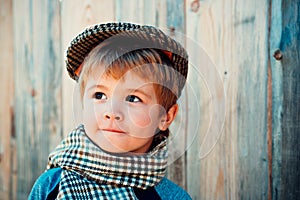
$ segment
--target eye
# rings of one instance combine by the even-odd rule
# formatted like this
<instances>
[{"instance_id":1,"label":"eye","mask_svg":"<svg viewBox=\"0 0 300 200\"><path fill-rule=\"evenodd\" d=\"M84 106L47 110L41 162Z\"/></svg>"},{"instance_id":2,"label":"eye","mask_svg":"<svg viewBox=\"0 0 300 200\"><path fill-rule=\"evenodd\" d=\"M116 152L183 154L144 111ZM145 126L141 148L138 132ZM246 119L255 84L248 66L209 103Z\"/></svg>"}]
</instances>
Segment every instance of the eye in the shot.
<instances>
[{"instance_id":1,"label":"eye","mask_svg":"<svg viewBox=\"0 0 300 200\"><path fill-rule=\"evenodd\" d=\"M106 95L104 93L100 92L96 92L94 95L94 98L98 100L103 100L107 99Z\"/></svg>"},{"instance_id":2,"label":"eye","mask_svg":"<svg viewBox=\"0 0 300 200\"><path fill-rule=\"evenodd\" d=\"M126 97L126 101L134 103L141 102L143 101L138 97L134 95L130 95Z\"/></svg>"}]
</instances>

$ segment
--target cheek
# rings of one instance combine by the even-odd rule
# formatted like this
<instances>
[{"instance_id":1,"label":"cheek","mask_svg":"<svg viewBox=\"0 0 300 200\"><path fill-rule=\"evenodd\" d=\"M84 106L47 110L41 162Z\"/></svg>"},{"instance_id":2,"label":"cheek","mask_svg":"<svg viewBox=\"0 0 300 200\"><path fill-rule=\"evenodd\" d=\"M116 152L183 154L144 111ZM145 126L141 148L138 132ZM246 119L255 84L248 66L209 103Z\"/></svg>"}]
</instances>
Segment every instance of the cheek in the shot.
<instances>
[{"instance_id":1,"label":"cheek","mask_svg":"<svg viewBox=\"0 0 300 200\"><path fill-rule=\"evenodd\" d=\"M134 116L132 112L131 116L132 115L130 119L131 119L132 123L134 123L134 125L139 127L142 128L150 126L152 121L151 116L147 113L138 112Z\"/></svg>"},{"instance_id":2,"label":"cheek","mask_svg":"<svg viewBox=\"0 0 300 200\"><path fill-rule=\"evenodd\" d=\"M152 127L157 128L158 126L158 122L159 114L157 106L153 106L151 107L142 109L129 112L129 118L133 124L133 125L141 128Z\"/></svg>"},{"instance_id":3,"label":"cheek","mask_svg":"<svg viewBox=\"0 0 300 200\"><path fill-rule=\"evenodd\" d=\"M83 107L83 122L86 128L88 128L94 126L96 123L97 125L97 119L96 112L95 108L96 108L92 102L86 101Z\"/></svg>"}]
</instances>

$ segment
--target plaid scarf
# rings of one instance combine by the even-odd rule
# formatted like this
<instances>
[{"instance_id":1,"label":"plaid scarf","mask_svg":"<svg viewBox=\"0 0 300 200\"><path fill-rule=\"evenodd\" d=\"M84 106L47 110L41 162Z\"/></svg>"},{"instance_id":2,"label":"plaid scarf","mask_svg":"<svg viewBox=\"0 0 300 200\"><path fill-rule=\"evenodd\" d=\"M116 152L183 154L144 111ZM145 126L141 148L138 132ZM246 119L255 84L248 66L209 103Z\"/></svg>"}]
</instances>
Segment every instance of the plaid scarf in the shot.
<instances>
[{"instance_id":1,"label":"plaid scarf","mask_svg":"<svg viewBox=\"0 0 300 200\"><path fill-rule=\"evenodd\" d=\"M146 189L154 186L159 183L165 174L167 163L167 139L164 140L148 153L141 155L120 155L110 154L103 151L98 147L86 136L83 125L80 125L65 138L49 156L47 169L58 167L63 169L59 186L59 191L57 199L137 199L132 188Z\"/></svg>"}]
</instances>

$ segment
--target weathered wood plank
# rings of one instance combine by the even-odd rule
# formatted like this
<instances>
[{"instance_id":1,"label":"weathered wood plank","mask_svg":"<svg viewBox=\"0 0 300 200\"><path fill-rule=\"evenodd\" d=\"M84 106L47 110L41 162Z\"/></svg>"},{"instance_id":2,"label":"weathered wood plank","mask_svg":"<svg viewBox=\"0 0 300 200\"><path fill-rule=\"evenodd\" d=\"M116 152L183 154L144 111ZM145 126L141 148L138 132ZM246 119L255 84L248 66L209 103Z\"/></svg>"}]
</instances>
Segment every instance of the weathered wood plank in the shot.
<instances>
[{"instance_id":1,"label":"weathered wood plank","mask_svg":"<svg viewBox=\"0 0 300 200\"><path fill-rule=\"evenodd\" d=\"M14 99L15 113L15 127L17 142L17 184L17 199L25 199L29 193L34 182L46 166L48 155L53 145L57 143L61 138L61 74L60 27L60 15L59 0L43 0L31 1L27 0L23 1L16 0L13 2L14 32L14 48L15 52L14 57L14 75L15 95Z\"/></svg>"},{"instance_id":2,"label":"weathered wood plank","mask_svg":"<svg viewBox=\"0 0 300 200\"><path fill-rule=\"evenodd\" d=\"M225 56L231 53L230 48L232 39L232 35L226 31L227 26L230 30L232 15L226 15L222 12L229 12L230 2L225 5L220 2L207 2L187 1L186 6L187 18L187 22L190 26L187 27L187 36L190 40L187 45L191 55L191 66L195 73L191 73L191 86L194 90L194 94L189 94L189 102L196 98L189 109L189 128L189 140L193 140L193 144L188 151L188 164L189 169L188 178L188 190L194 199L236 199L233 195L235 190L232 180L234 178L235 162L235 156L234 145L236 130L232 123L228 123L224 129L225 111L229 112L234 114L234 104L232 105L225 99L224 88L226 93L232 92L236 92L236 85L237 79L229 73L230 67L233 61ZM199 128L191 128L196 122ZM195 138L192 131L197 131ZM229 186L232 192L228 195ZM229 160L229 155L232 155L232 160ZM222 34L222 39L217 36ZM195 105L199 106L195 110ZM229 50L225 51L226 46ZM195 118L199 120L195 122Z\"/></svg>"},{"instance_id":3,"label":"weathered wood plank","mask_svg":"<svg viewBox=\"0 0 300 200\"><path fill-rule=\"evenodd\" d=\"M237 148L238 154L238 174L239 178L237 180L238 198L268 199L268 162L267 139L267 103L268 51L268 33L268 20L269 2L254 1L247 4L237 4L234 10L238 10L247 7L249 11L244 13L235 19L235 33L236 41L242 41L235 44L236 51L233 53L240 58L242 52L243 58L239 60L239 68L241 68L239 75L238 89L241 95L237 100L237 112L239 121L238 126ZM244 33L250 33L256 30L253 34L249 34L245 37ZM246 55L254 55L249 57ZM256 182L260 184L252 184Z\"/></svg>"},{"instance_id":4,"label":"weathered wood plank","mask_svg":"<svg viewBox=\"0 0 300 200\"><path fill-rule=\"evenodd\" d=\"M167 8L167 0L151 0L153 1L145 0L116 0L116 20L119 21L136 23L141 24L145 24L157 26L162 28L166 28Z\"/></svg>"},{"instance_id":5,"label":"weathered wood plank","mask_svg":"<svg viewBox=\"0 0 300 200\"><path fill-rule=\"evenodd\" d=\"M270 36L270 48L269 50L272 80L272 134L272 170L271 195L271 199L280 199L281 193L281 177L282 161L281 157L282 147L281 141L282 135L282 114L283 94L282 81L282 63L276 60L273 56L274 52L279 48L281 40L282 28L282 9L282 5L281 0L273 0L272 3L271 13Z\"/></svg>"},{"instance_id":6,"label":"weathered wood plank","mask_svg":"<svg viewBox=\"0 0 300 200\"><path fill-rule=\"evenodd\" d=\"M155 15L155 25L163 29L167 29L167 0L156 0L156 3L155 8L156 6Z\"/></svg>"},{"instance_id":7,"label":"weathered wood plank","mask_svg":"<svg viewBox=\"0 0 300 200\"><path fill-rule=\"evenodd\" d=\"M291 0L286 2L281 0L263 1L230 1L158 0L152 1L144 0L116 1L82 0L22 0L0 0L0 26L7 31L0 33L0 40L3 47L0 54L2 68L0 91L2 99L0 107L0 125L2 129L0 136L0 199L25 199L36 177L44 170L48 154L60 140L65 135L80 122L80 111L75 112L79 104L79 99L74 82L69 79L62 60L62 56L70 40L85 27L95 23L118 20L158 26L177 39L186 44L191 58L189 77L187 88L181 99L181 110L171 129L174 134L170 144L178 150L172 151L171 159L178 158L169 168L169 178L188 190L193 199L268 199L268 187L267 112L268 58L271 64L272 74L272 178L272 199L299 199L300 162L299 140L295 139L299 133L300 110L299 71L299 4ZM222 107L213 107L214 102L224 103L227 112L224 130L218 136L222 123ZM283 56L282 60L276 60L272 56L276 49L280 49ZM271 14L271 31L268 39L268 14ZM226 101L222 102L222 89L226 94ZM16 145L12 134L14 125L16 134ZM15 115L15 124L12 123L13 111ZM14 20L10 18L13 9ZM13 58L13 37L15 54ZM212 134L207 134L211 127ZM12 23L15 32L12 34ZM184 32L188 37L182 37ZM16 153L15 145L19 148Z\"/></svg>"},{"instance_id":8,"label":"weathered wood plank","mask_svg":"<svg viewBox=\"0 0 300 200\"><path fill-rule=\"evenodd\" d=\"M12 107L14 90L13 92L13 45L12 4L12 0L0 0L0 31L0 41L2 50L0 54L0 61L1 65L0 68L2 72L0 75L1 84L0 85L0 94L1 98L0 111L0 125L1 129L0 140L0 199L10 199L13 192L11 177L13 172L12 167L13 166L12 159L12 153L13 149L12 142L15 138L13 138L12 131L13 108Z\"/></svg>"},{"instance_id":9,"label":"weathered wood plank","mask_svg":"<svg viewBox=\"0 0 300 200\"><path fill-rule=\"evenodd\" d=\"M236 16L234 24L234 31L236 40L234 47L235 51L233 53L238 61L239 70L238 77L237 116L238 124L237 135L238 167L236 183L237 185L237 194L240 199L268 199L268 162L267 139L267 104L268 50L268 26L269 2L265 1L250 1L246 3L236 2L234 8ZM237 12L242 9L246 12Z\"/></svg>"},{"instance_id":10,"label":"weathered wood plank","mask_svg":"<svg viewBox=\"0 0 300 200\"><path fill-rule=\"evenodd\" d=\"M144 0L116 0L116 19L117 21L130 22L142 24L144 23L144 17L145 19L144 12L145 14ZM147 12L146 13L151 15L151 13Z\"/></svg>"},{"instance_id":11,"label":"weathered wood plank","mask_svg":"<svg viewBox=\"0 0 300 200\"><path fill-rule=\"evenodd\" d=\"M169 149L170 149L170 161L168 171L168 177L177 184L186 190L186 151L187 143L186 139L187 129L187 98L186 91L183 91L183 94L180 100L180 109L173 123L170 128L171 133ZM178 41L185 47L185 2L181 0L167 0L167 12L166 23L167 33L172 37Z\"/></svg>"},{"instance_id":12,"label":"weathered wood plank","mask_svg":"<svg viewBox=\"0 0 300 200\"><path fill-rule=\"evenodd\" d=\"M209 77L203 77L203 79L218 81L213 76L221 76L224 85L226 96L226 118L224 130L216 145L210 153L202 159L194 157L201 146L205 136L207 125L211 123L212 118L204 116L212 115L209 105L215 96L206 97L207 91L210 85L206 88L200 87L200 117L199 141L195 141L188 152L188 165L190 170L188 174L188 189L195 199L266 199L268 189L267 140L267 117L266 113L267 107L267 49L268 3L257 1L240 2L236 1L200 1L200 8L188 6L195 6L195 1L187 1L187 24L192 25L187 30L187 34L202 46L214 62L219 74L213 74ZM195 63L200 66L206 64L200 59ZM215 82L214 87L220 85Z\"/></svg>"},{"instance_id":13,"label":"weathered wood plank","mask_svg":"<svg viewBox=\"0 0 300 200\"><path fill-rule=\"evenodd\" d=\"M155 0L151 1L145 0L116 0L116 19L117 21L137 23L138 24L144 24L156 26L161 28L165 30L167 30L167 25L166 27L167 19L167 0Z\"/></svg>"},{"instance_id":14,"label":"weathered wood plank","mask_svg":"<svg viewBox=\"0 0 300 200\"><path fill-rule=\"evenodd\" d=\"M115 5L114 1L108 0L88 0L84 1L80 0L65 0L61 1L62 11L61 9L62 17L61 25L62 33L62 52L65 52L67 46L71 40L80 32L85 28L90 25L103 22L102 23L115 20ZM70 79L65 68L65 64L63 61L60 65L63 69L63 132L65 136L81 122L80 116L81 116L79 108L81 108L77 85L72 79Z\"/></svg>"},{"instance_id":15,"label":"weathered wood plank","mask_svg":"<svg viewBox=\"0 0 300 200\"><path fill-rule=\"evenodd\" d=\"M300 131L300 108L299 104L300 100L300 55L299 51L300 43L300 29L299 24L300 18L299 14L300 10L300 1L274 1L272 13L274 13L272 20L278 20L273 22L271 42L273 40L273 45L270 54L271 56L278 47L279 51L272 57L273 61L272 65L274 81L274 97L276 94L274 113L273 119L276 126L273 133L274 151L273 174L276 175L273 180L273 199L300 199L300 140L298 139ZM281 83L280 87L277 86ZM282 53L282 59L280 56Z\"/></svg>"}]
</instances>

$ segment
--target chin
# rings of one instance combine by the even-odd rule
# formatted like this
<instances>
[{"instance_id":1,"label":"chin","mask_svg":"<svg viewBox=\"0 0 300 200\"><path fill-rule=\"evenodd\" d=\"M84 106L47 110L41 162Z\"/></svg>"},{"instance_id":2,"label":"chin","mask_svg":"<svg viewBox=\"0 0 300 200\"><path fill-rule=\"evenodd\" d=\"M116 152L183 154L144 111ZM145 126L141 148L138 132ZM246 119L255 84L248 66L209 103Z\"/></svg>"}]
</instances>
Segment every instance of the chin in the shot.
<instances>
[{"instance_id":1,"label":"chin","mask_svg":"<svg viewBox=\"0 0 300 200\"><path fill-rule=\"evenodd\" d=\"M101 149L109 153L126 153L130 151L130 150L126 148L122 148L116 145L116 146L111 145L111 147L109 144L109 147L106 143L105 145L97 144Z\"/></svg>"}]
</instances>

